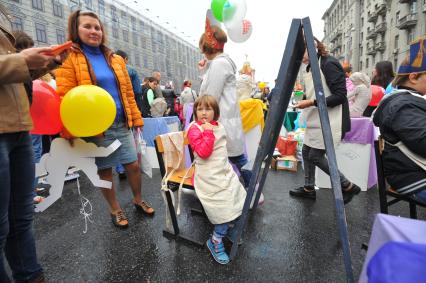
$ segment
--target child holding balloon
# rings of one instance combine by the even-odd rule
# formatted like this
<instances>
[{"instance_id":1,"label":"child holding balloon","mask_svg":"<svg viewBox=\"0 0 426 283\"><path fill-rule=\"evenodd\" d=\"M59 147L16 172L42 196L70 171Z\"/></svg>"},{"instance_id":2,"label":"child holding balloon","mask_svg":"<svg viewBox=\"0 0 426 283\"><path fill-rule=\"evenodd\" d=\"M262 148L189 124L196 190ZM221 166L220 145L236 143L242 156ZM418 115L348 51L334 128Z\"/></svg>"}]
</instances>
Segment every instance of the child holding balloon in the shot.
<instances>
[{"instance_id":1,"label":"child holding balloon","mask_svg":"<svg viewBox=\"0 0 426 283\"><path fill-rule=\"evenodd\" d=\"M229 227L241 214L246 196L246 192L239 179L228 160L226 134L224 126L218 122L220 114L218 103L213 96L205 95L197 99L194 104L195 121L190 124L188 131L188 137L191 148L194 152L195 166L194 183L195 191L211 223L215 224L212 237L206 241L207 246L215 260L221 264L228 264L229 258L222 242L222 237L229 236L233 241L233 235L236 231Z\"/></svg>"},{"instance_id":2,"label":"child holding balloon","mask_svg":"<svg viewBox=\"0 0 426 283\"><path fill-rule=\"evenodd\" d=\"M101 191L109 206L112 221L115 226L122 228L128 227L128 221L115 195L115 184L112 173L112 169L118 163L123 164L127 172L128 179L133 195L133 203L137 210L149 215L153 215L154 210L147 202L142 199L141 184L141 175L134 142L130 127L139 128L143 126L143 120L136 104L131 83L124 60L105 46L106 39L103 26L98 16L94 12L77 10L69 16L68 25L68 39L74 43L72 51L67 59L57 71L57 90L59 95L63 96L70 90L77 86L84 85L96 85L106 90L115 102L116 112L113 123L109 127L96 131L91 135L97 135L104 130L101 136L87 138L87 140L94 143L98 146L107 147L118 138L122 145L113 153L106 157L96 158L96 163L98 167L98 173L101 179L112 182L112 189L103 188ZM73 133L66 131L61 134L65 138L72 139L78 132L78 128ZM87 118L84 127L93 123L97 117ZM96 96L89 91L85 95ZM64 127L69 130L64 120ZM98 107L103 107L101 102ZM79 104L73 107L79 108Z\"/></svg>"}]
</instances>

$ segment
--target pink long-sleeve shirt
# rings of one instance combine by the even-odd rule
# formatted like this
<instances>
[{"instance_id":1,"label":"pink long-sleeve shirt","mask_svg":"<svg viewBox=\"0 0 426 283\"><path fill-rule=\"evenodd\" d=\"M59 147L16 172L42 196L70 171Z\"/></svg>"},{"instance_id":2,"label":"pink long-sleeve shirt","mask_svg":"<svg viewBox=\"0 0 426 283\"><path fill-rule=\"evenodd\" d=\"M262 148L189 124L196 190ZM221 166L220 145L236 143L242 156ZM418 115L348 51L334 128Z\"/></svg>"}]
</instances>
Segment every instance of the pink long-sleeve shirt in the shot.
<instances>
[{"instance_id":1,"label":"pink long-sleeve shirt","mask_svg":"<svg viewBox=\"0 0 426 283\"><path fill-rule=\"evenodd\" d=\"M200 158L205 159L209 158L213 151L214 147L215 138L214 134L212 130L207 130L201 131L196 125L192 125L189 129L187 134L190 145L192 149ZM213 125L217 125L216 121L209 122ZM200 122L196 122L200 125L203 124Z\"/></svg>"}]
</instances>

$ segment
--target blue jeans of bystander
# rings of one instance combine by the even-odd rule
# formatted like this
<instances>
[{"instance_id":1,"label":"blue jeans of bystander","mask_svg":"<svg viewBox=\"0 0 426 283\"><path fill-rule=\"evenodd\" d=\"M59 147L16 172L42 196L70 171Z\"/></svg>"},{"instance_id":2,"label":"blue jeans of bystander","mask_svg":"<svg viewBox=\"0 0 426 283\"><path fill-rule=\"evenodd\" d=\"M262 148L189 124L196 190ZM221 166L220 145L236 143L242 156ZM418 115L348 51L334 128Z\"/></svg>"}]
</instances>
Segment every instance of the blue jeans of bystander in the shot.
<instances>
[{"instance_id":1,"label":"blue jeans of bystander","mask_svg":"<svg viewBox=\"0 0 426 283\"><path fill-rule=\"evenodd\" d=\"M12 272L15 282L23 282L30 281L41 274L42 269L37 260L34 235L32 230L33 216L34 211L33 202L34 162L34 155L32 146L31 135L27 132L0 134L0 231L0 250L4 252ZM6 272L3 254L0 254L0 282L11 282Z\"/></svg>"},{"instance_id":2,"label":"blue jeans of bystander","mask_svg":"<svg viewBox=\"0 0 426 283\"><path fill-rule=\"evenodd\" d=\"M244 181L244 187L248 188L252 174L252 172L248 170L243 170L242 167L248 163L247 156L246 158L245 154L243 154L238 156L228 157L228 158L238 169Z\"/></svg>"}]
</instances>

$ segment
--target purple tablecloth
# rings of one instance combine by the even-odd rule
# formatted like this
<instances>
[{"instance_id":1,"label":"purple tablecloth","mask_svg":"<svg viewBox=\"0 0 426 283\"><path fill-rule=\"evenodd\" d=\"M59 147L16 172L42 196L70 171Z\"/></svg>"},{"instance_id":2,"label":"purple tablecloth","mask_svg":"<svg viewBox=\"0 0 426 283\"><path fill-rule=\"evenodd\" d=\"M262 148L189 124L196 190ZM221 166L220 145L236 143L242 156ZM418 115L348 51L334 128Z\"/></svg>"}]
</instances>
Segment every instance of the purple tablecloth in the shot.
<instances>
[{"instance_id":1,"label":"purple tablecloth","mask_svg":"<svg viewBox=\"0 0 426 283\"><path fill-rule=\"evenodd\" d=\"M421 283L426 283L426 244L408 243L394 241L390 241L383 245L370 260L367 269L368 283L381 283L385 282L400 283L412 282Z\"/></svg>"},{"instance_id":2,"label":"purple tablecloth","mask_svg":"<svg viewBox=\"0 0 426 283\"><path fill-rule=\"evenodd\" d=\"M369 118L351 118L351 131L346 134L343 142L351 143L366 144L371 144L371 149L370 160L369 171L367 187L370 188L377 184L377 173L375 155L374 145L374 141L377 140L378 133L377 129Z\"/></svg>"},{"instance_id":3,"label":"purple tablecloth","mask_svg":"<svg viewBox=\"0 0 426 283\"><path fill-rule=\"evenodd\" d=\"M187 130L189 123L190 125L192 114L193 116L193 103L189 103L184 106L185 115L185 122L184 129Z\"/></svg>"},{"instance_id":4,"label":"purple tablecloth","mask_svg":"<svg viewBox=\"0 0 426 283\"><path fill-rule=\"evenodd\" d=\"M359 279L359 283L364 283L368 282L367 273L367 267L371 259L384 244L391 241L411 243L426 244L426 222L418 220L411 219L382 214L377 214L373 227L366 257L364 263L362 272Z\"/></svg>"}]
</instances>

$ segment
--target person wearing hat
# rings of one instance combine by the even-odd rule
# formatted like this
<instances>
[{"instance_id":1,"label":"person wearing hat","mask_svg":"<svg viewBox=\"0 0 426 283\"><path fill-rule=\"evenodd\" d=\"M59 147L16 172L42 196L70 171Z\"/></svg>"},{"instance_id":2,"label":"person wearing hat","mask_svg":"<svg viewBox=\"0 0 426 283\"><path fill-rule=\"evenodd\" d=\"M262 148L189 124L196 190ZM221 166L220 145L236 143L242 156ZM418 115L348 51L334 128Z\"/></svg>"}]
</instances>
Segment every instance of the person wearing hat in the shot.
<instances>
[{"instance_id":1,"label":"person wearing hat","mask_svg":"<svg viewBox=\"0 0 426 283\"><path fill-rule=\"evenodd\" d=\"M211 25L208 17L206 20L205 31L200 38L199 45L201 51L209 62L206 63L205 72L200 89L199 96L207 95L211 95L215 97L218 102L221 114L219 120L223 125L226 131L228 156L230 161L237 166L240 171L246 187L248 187L251 176L251 171L241 169L248 161L244 153L244 136L237 94L235 73L237 69L235 64L231 58L224 51L224 46L227 41L227 35L219 26Z\"/></svg>"},{"instance_id":2,"label":"person wearing hat","mask_svg":"<svg viewBox=\"0 0 426 283\"><path fill-rule=\"evenodd\" d=\"M417 200L426 204L426 125L425 121L426 115L426 37L423 37L410 44L409 54L401 64L394 80L392 86L397 88L380 102L373 116L373 123L380 128L380 132L385 141L383 156L384 173L387 181L397 192L401 194L410 195Z\"/></svg>"}]
</instances>

